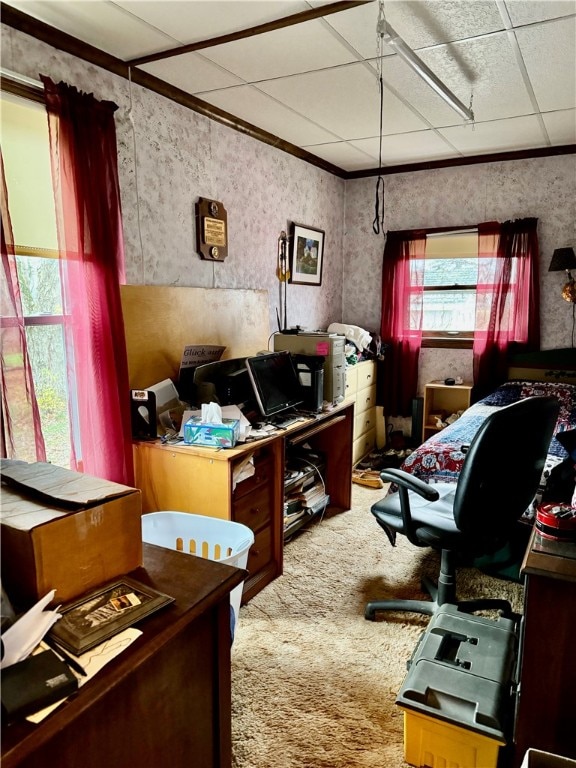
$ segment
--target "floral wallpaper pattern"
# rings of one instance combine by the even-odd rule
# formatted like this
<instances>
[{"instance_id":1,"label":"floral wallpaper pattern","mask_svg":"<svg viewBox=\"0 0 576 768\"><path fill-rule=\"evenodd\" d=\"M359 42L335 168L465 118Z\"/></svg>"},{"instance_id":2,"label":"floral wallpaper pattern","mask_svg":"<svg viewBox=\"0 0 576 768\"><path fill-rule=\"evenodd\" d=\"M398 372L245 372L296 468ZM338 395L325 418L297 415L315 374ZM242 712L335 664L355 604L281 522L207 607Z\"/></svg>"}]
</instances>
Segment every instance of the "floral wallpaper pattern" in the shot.
<instances>
[{"instance_id":1,"label":"floral wallpaper pattern","mask_svg":"<svg viewBox=\"0 0 576 768\"><path fill-rule=\"evenodd\" d=\"M44 74L116 103L119 167L123 212L127 283L268 289L270 334L277 329L276 311L282 311L282 287L276 277L278 236L294 222L325 231L322 287L287 285L287 326L299 325L308 330L325 329L331 322L344 322L377 332L380 314L380 281L384 234L373 234L376 178L344 181L305 162L196 113L161 96L11 28L1 24L2 67L35 79ZM385 175L384 230L423 227L473 225L481 221L537 216L541 249L542 345L544 349L571 345L572 307L560 298L561 276L546 271L554 247L576 244L576 155L568 155ZM221 200L228 214L228 258L222 263L202 261L196 252L195 203L200 196ZM471 352L422 350L420 385L431 379L460 375L465 379L471 379Z\"/></svg>"}]
</instances>

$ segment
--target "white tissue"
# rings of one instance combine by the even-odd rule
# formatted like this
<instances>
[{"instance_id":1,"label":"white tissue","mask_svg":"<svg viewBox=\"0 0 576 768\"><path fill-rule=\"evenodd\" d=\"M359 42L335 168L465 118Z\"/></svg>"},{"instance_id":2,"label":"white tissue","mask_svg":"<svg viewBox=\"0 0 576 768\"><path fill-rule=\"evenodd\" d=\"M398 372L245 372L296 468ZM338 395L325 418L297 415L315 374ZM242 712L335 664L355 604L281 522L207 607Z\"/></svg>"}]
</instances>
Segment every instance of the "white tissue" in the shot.
<instances>
[{"instance_id":1,"label":"white tissue","mask_svg":"<svg viewBox=\"0 0 576 768\"><path fill-rule=\"evenodd\" d=\"M222 410L219 404L212 402L210 404L201 404L201 422L207 424L222 424Z\"/></svg>"}]
</instances>

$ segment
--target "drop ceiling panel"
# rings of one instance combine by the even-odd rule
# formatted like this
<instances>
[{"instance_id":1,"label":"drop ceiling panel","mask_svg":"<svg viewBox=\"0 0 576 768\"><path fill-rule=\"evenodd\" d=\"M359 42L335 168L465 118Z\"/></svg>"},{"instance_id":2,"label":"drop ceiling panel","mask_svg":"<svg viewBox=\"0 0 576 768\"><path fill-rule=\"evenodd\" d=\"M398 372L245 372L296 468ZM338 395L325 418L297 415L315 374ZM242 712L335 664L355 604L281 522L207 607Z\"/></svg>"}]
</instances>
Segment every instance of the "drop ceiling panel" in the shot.
<instances>
[{"instance_id":1,"label":"drop ceiling panel","mask_svg":"<svg viewBox=\"0 0 576 768\"><path fill-rule=\"evenodd\" d=\"M189 53L141 65L137 67L189 93L196 93L202 91L207 91L242 84L242 80L207 59L200 53Z\"/></svg>"},{"instance_id":2,"label":"drop ceiling panel","mask_svg":"<svg viewBox=\"0 0 576 768\"><path fill-rule=\"evenodd\" d=\"M539 107L543 112L576 107L576 17L541 25L537 27L518 30L516 34Z\"/></svg>"},{"instance_id":3,"label":"drop ceiling panel","mask_svg":"<svg viewBox=\"0 0 576 768\"><path fill-rule=\"evenodd\" d=\"M466 107L471 102L476 121L474 131L383 40L380 63L376 28L381 5L377 0L261 34L252 34L253 27L331 4L336 0L3 0L3 17L10 6L123 61L166 52L187 44L208 43L196 51L140 65L140 69L162 81L199 98L235 117L348 171L376 169L380 128L380 100L376 70L381 62L385 87L382 119L383 159L387 165L416 163L525 149L537 149L576 143L576 0L384 0L385 19ZM247 30L249 37L214 46L209 42L215 38ZM7 46L3 64L10 60Z\"/></svg>"},{"instance_id":4,"label":"drop ceiling panel","mask_svg":"<svg viewBox=\"0 0 576 768\"><path fill-rule=\"evenodd\" d=\"M385 2L385 18L410 47L417 48L445 43L486 34L503 28L503 23L498 10L497 3L491 0L424 0L417 2L411 0L396 0L392 2Z\"/></svg>"},{"instance_id":5,"label":"drop ceiling panel","mask_svg":"<svg viewBox=\"0 0 576 768\"><path fill-rule=\"evenodd\" d=\"M216 46L204 51L206 57L223 67L231 71L248 82L253 82L263 79L270 79L348 63L357 58L316 19L299 25L272 31L254 38L247 38Z\"/></svg>"},{"instance_id":6,"label":"drop ceiling panel","mask_svg":"<svg viewBox=\"0 0 576 768\"><path fill-rule=\"evenodd\" d=\"M442 129L438 131L463 154L469 155L518 150L547 146L547 142L536 116L526 116L513 118L485 123Z\"/></svg>"},{"instance_id":7,"label":"drop ceiling panel","mask_svg":"<svg viewBox=\"0 0 576 768\"><path fill-rule=\"evenodd\" d=\"M455 156L454 148L449 146L446 141L434 131L428 130L382 137L382 164L387 166L427 160L440 160ZM352 145L375 157L377 168L379 155L379 137L351 142Z\"/></svg>"},{"instance_id":8,"label":"drop ceiling panel","mask_svg":"<svg viewBox=\"0 0 576 768\"><path fill-rule=\"evenodd\" d=\"M85 42L119 58L134 58L177 45L178 41L173 39L127 12L113 3L102 0L86 0L82 2L55 2L51 0L17 0L10 5Z\"/></svg>"},{"instance_id":9,"label":"drop ceiling panel","mask_svg":"<svg viewBox=\"0 0 576 768\"><path fill-rule=\"evenodd\" d=\"M512 22L516 26L570 15L576 13L576 0L546 0L543 2L536 2L533 0L506 0L505 4Z\"/></svg>"},{"instance_id":10,"label":"drop ceiling panel","mask_svg":"<svg viewBox=\"0 0 576 768\"><path fill-rule=\"evenodd\" d=\"M460 99L467 106L472 93L475 118L479 122L505 117L516 116L533 112L533 108L512 48L505 33L499 33L492 36L421 52L421 58L430 68Z\"/></svg>"},{"instance_id":11,"label":"drop ceiling panel","mask_svg":"<svg viewBox=\"0 0 576 768\"><path fill-rule=\"evenodd\" d=\"M299 112L308 116L327 130L345 139L362 138L379 134L379 122L380 100L377 79L362 63L281 79L259 84L259 88ZM384 101L384 113L386 117L386 131L390 133L424 128L425 124L385 88Z\"/></svg>"},{"instance_id":12,"label":"drop ceiling panel","mask_svg":"<svg viewBox=\"0 0 576 768\"><path fill-rule=\"evenodd\" d=\"M336 166L341 168L346 171L363 170L373 169L377 164L377 159L360 151L349 143L345 142L332 143L306 147L307 151Z\"/></svg>"},{"instance_id":13,"label":"drop ceiling panel","mask_svg":"<svg viewBox=\"0 0 576 768\"><path fill-rule=\"evenodd\" d=\"M293 112L292 110L260 91L255 86L246 85L198 95L204 100L249 122L253 121L254 115L258 115L258 126L267 131L289 142L300 146L334 140L335 136L317 125L312 120Z\"/></svg>"},{"instance_id":14,"label":"drop ceiling panel","mask_svg":"<svg viewBox=\"0 0 576 768\"><path fill-rule=\"evenodd\" d=\"M557 112L545 113L542 117L552 145L564 145L576 143L576 110L566 110Z\"/></svg>"},{"instance_id":15,"label":"drop ceiling panel","mask_svg":"<svg viewBox=\"0 0 576 768\"><path fill-rule=\"evenodd\" d=\"M279 18L304 11L309 8L306 2L275 0L271 2L264 2L256 0L217 0L194 0L187 2L180 0L114 0L116 4L182 43L189 43L212 38L273 21Z\"/></svg>"}]
</instances>

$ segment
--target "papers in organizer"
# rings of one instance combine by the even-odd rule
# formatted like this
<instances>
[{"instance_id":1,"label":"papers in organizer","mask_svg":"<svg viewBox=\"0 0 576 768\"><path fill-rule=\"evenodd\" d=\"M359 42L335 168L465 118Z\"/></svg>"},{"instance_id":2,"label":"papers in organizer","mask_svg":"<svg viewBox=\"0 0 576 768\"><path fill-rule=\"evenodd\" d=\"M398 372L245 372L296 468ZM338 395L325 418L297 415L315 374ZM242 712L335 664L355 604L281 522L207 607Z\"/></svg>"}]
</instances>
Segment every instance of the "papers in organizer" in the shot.
<instances>
[{"instance_id":1,"label":"papers in organizer","mask_svg":"<svg viewBox=\"0 0 576 768\"><path fill-rule=\"evenodd\" d=\"M43 598L18 619L15 623L2 633L3 656L0 664L0 668L5 668L28 657L40 642L44 636L62 615L55 610L45 610L46 606L55 598L55 590L52 590Z\"/></svg>"},{"instance_id":2,"label":"papers in organizer","mask_svg":"<svg viewBox=\"0 0 576 768\"><path fill-rule=\"evenodd\" d=\"M239 442L244 442L251 429L250 423L237 405L229 405L221 406L215 402L208 404L202 404L201 410L186 410L183 415L179 436L184 437L184 424L192 417L201 417L203 423L222 424L222 418L226 418L239 420L240 433L239 438ZM215 406L210 409L204 406ZM212 417L218 419L213 422Z\"/></svg>"}]
</instances>

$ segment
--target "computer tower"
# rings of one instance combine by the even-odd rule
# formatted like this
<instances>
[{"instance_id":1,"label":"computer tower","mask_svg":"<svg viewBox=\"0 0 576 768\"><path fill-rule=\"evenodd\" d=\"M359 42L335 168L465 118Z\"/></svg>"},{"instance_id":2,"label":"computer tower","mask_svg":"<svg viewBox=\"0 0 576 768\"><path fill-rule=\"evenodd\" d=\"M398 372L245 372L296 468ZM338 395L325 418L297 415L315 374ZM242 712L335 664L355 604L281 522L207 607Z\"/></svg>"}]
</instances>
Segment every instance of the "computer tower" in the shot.
<instances>
[{"instance_id":1,"label":"computer tower","mask_svg":"<svg viewBox=\"0 0 576 768\"><path fill-rule=\"evenodd\" d=\"M345 336L326 332L304 332L295 334L289 334L275 333L273 339L274 351L288 351L295 355L319 355L325 357L324 370L323 394L324 400L330 403L337 403L343 400L345 392L345 370L346 366L345 353Z\"/></svg>"}]
</instances>

